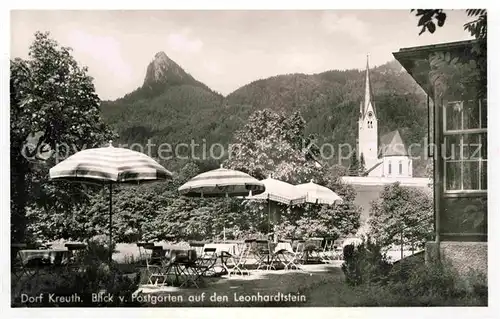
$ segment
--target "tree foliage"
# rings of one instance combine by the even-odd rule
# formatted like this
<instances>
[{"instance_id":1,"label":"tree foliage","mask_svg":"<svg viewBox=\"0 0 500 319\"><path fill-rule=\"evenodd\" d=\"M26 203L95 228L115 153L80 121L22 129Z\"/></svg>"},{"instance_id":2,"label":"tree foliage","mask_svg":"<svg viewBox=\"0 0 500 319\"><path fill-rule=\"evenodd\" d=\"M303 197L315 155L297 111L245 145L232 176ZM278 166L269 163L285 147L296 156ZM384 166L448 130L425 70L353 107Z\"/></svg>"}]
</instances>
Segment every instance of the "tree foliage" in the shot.
<instances>
[{"instance_id":1,"label":"tree foliage","mask_svg":"<svg viewBox=\"0 0 500 319\"><path fill-rule=\"evenodd\" d=\"M434 63L433 67L435 75L439 73L446 74L454 74L461 77L459 83L464 83L464 79L470 80L465 84L470 86L471 79L476 85L472 86L480 96L486 96L487 78L487 9L466 9L467 17L474 19L464 24L464 30L468 31L477 41L474 43L472 52L465 63L459 63L457 57L454 58L449 55L433 56ZM445 25L446 15L442 9L435 10L427 9L423 10L419 9L416 13L417 18L420 16L418 26L422 26L420 34L427 30L433 34L435 30L435 20L440 28ZM453 71L454 67L461 71L461 75ZM439 67L436 71L436 63ZM456 66L457 62L461 65ZM453 80L448 83L454 83Z\"/></svg>"},{"instance_id":2,"label":"tree foliage","mask_svg":"<svg viewBox=\"0 0 500 319\"><path fill-rule=\"evenodd\" d=\"M348 172L349 172L349 176L359 176L360 163L359 162L356 152L352 152L351 159Z\"/></svg>"},{"instance_id":3,"label":"tree foliage","mask_svg":"<svg viewBox=\"0 0 500 319\"><path fill-rule=\"evenodd\" d=\"M240 130L236 132L229 157L225 164L228 168L244 171L258 179L262 179L271 175L275 178L289 183L296 184L313 179L322 179L322 170L316 166L314 161L308 160L306 150L309 140L305 135L305 121L298 112L288 116L265 109L254 113L248 120L246 125Z\"/></svg>"},{"instance_id":4,"label":"tree foliage","mask_svg":"<svg viewBox=\"0 0 500 319\"><path fill-rule=\"evenodd\" d=\"M54 208L68 209L71 205L67 195L82 198L81 187L66 185L68 192L60 192L47 183L48 167L53 166L57 160L85 147L92 147L115 136L101 119L99 107L100 103L91 78L87 73L87 68L79 65L72 56L70 48L62 47L46 33L36 32L34 41L30 47L29 58L25 60L17 58L10 62L10 74L11 176L11 224L14 240L24 240L26 219L26 207L34 200L40 200L44 205L51 202ZM35 141L31 146L28 139L36 135ZM38 194L39 198L30 198L28 194ZM47 153L52 156L47 159Z\"/></svg>"},{"instance_id":5,"label":"tree foliage","mask_svg":"<svg viewBox=\"0 0 500 319\"><path fill-rule=\"evenodd\" d=\"M310 145L311 136L305 136L305 122L299 113L295 113L288 117L284 114L276 113L266 109L255 113L251 116L244 128L235 134L235 143L237 147L225 164L229 167L241 170L259 178L263 178L271 175L277 179L294 184L304 183L312 179L316 183L327 187L331 189L344 199L344 205L338 206L331 206L304 204L289 209L284 205L277 204L273 209L281 212L277 231L281 237L312 237L316 236L337 237L355 232L359 226L360 209L354 205L355 192L350 186L343 184L340 177L347 172L336 167L317 167L316 162L308 159L304 151L304 145ZM268 216L268 207L259 203L248 203L246 208L253 211L252 216Z\"/></svg>"},{"instance_id":6,"label":"tree foliage","mask_svg":"<svg viewBox=\"0 0 500 319\"><path fill-rule=\"evenodd\" d=\"M366 170L365 163L364 154L362 153L361 152L359 165L359 169L358 171L360 176L364 176Z\"/></svg>"},{"instance_id":7,"label":"tree foliage","mask_svg":"<svg viewBox=\"0 0 500 319\"><path fill-rule=\"evenodd\" d=\"M411 12L416 12L416 16L419 17L418 25L421 29L419 35L427 31L433 34L436 30L436 25L439 27L443 27L446 21L447 16L443 9L412 9ZM464 24L464 30L468 31L474 37L478 39L486 39L487 35L487 9L467 9L466 12L468 17L475 17L475 19Z\"/></svg>"},{"instance_id":8,"label":"tree foliage","mask_svg":"<svg viewBox=\"0 0 500 319\"><path fill-rule=\"evenodd\" d=\"M404 187L397 183L389 185L385 186L378 200L373 202L368 222L370 226L370 233L377 242L384 246L393 244L404 245L409 245L422 247L426 241L432 239L433 231L433 205L432 196L421 189L409 187ZM403 234L403 243L401 243L401 234Z\"/></svg>"}]
</instances>

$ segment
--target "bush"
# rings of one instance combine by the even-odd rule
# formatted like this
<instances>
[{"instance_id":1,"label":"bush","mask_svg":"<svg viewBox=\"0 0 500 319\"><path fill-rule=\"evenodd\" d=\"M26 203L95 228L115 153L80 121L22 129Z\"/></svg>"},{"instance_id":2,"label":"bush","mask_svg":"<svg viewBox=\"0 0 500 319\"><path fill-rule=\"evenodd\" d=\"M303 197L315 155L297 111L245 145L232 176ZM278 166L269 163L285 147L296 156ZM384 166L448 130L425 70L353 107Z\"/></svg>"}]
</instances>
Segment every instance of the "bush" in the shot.
<instances>
[{"instance_id":1,"label":"bush","mask_svg":"<svg viewBox=\"0 0 500 319\"><path fill-rule=\"evenodd\" d=\"M379 246L368 237L363 239L362 243L356 246L352 244L345 246L343 252L344 258L344 262L341 266L348 284L354 286L366 283L384 283L391 268L391 266L386 257L382 252L382 248Z\"/></svg>"},{"instance_id":2,"label":"bush","mask_svg":"<svg viewBox=\"0 0 500 319\"><path fill-rule=\"evenodd\" d=\"M357 296L352 305L353 306L486 306L488 302L488 292L486 276L481 273L471 271L467 276L461 275L447 262L426 264L423 257L418 255L404 259L393 265L384 280L366 280L362 268L368 273L370 268L363 268L368 259L360 258L359 248L349 247L346 252L357 257L358 265L346 264L345 267L349 269L356 269L357 272L350 272L346 277L347 284L351 285L355 284L353 294ZM355 261L351 257L351 262Z\"/></svg>"},{"instance_id":3,"label":"bush","mask_svg":"<svg viewBox=\"0 0 500 319\"><path fill-rule=\"evenodd\" d=\"M79 262L79 266L74 268L64 268L47 271L41 270L39 274L27 280L20 290L16 291L13 288L13 306L31 306L41 307L65 306L92 307L109 306L138 306L138 304L132 301L131 294L137 290L140 279L139 273L135 273L130 277L124 274L119 268L116 262L109 264L109 247L105 246L97 241L92 241L88 243L88 248L83 254ZM78 295L82 301L75 300L75 302L55 303L51 302L47 297L51 294L60 297ZM21 294L32 296L38 296L42 293L45 298L33 304L22 303ZM112 300L92 300L92 295L102 293L107 296L112 296Z\"/></svg>"}]
</instances>

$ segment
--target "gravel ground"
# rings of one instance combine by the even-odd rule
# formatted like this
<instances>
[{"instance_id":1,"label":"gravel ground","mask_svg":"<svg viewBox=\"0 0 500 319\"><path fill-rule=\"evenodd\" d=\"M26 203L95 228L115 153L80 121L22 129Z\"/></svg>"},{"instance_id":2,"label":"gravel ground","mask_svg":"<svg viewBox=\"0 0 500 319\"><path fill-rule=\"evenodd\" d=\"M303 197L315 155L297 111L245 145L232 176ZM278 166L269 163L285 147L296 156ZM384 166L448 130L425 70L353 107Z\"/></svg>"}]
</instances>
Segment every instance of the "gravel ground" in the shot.
<instances>
[{"instance_id":1,"label":"gravel ground","mask_svg":"<svg viewBox=\"0 0 500 319\"><path fill-rule=\"evenodd\" d=\"M308 306L321 304L321 300L311 301L310 298L321 298L321 296L314 296L312 293L316 287L327 285L331 282L337 282L342 283L342 272L338 265L305 265L303 271L286 271L282 270L268 271L251 271L249 275L242 276L234 275L229 278L227 276L206 279L203 285L199 288L185 288L167 287L159 289L146 286L139 287L135 300L142 301L144 306L149 307L254 307ZM322 306L330 306L326 304Z\"/></svg>"}]
</instances>

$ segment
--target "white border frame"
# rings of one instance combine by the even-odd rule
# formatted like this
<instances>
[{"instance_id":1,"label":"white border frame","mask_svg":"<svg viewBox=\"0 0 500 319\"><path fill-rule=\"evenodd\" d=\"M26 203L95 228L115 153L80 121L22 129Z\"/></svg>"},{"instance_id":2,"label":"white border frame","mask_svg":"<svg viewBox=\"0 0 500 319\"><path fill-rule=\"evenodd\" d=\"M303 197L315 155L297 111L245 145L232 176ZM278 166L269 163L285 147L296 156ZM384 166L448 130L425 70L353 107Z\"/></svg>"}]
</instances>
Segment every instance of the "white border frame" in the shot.
<instances>
[{"instance_id":1,"label":"white border frame","mask_svg":"<svg viewBox=\"0 0 500 319\"><path fill-rule=\"evenodd\" d=\"M4 314L20 317L41 318L67 317L82 318L134 318L138 317L155 318L199 318L214 317L253 318L264 314L268 317L302 318L313 315L317 318L421 318L441 318L445 317L462 318L492 318L500 309L500 303L494 301L500 300L498 267L493 266L498 260L500 252L497 245L499 235L495 228L500 222L499 214L488 214L490 235L488 244L489 266L489 308L469 308L465 307L447 308L427 308L417 307L409 309L403 308L301 308L261 309L257 308L213 309L202 308L132 309L69 309L10 309L10 296L5 287L6 280L2 281L2 295L5 307ZM59 9L63 7L69 9L197 9L408 9L412 7L421 7L466 8L471 6L488 8L489 37L488 42L489 55L500 52L500 12L497 1L477 0L473 2L462 0L452 2L440 0L424 0L410 4L394 0L346 2L318 1L317 0L303 1L272 2L259 0L245 3L236 1L222 0L160 1L120 2L119 7L108 2L92 0L78 3L59 0L42 2L44 9ZM20 1L10 2L2 1L1 20L4 26L0 28L2 53L1 84L3 106L8 105L8 58L10 9L29 9L42 6L40 1ZM9 160L8 151L1 155L2 168L1 175L2 190L1 195L3 225L2 240L4 251L8 251L7 245L10 241L8 228L9 222ZM500 59L490 59L488 68L489 72L489 88L500 88ZM488 165L488 188L492 194L497 194L499 189L500 171L497 165ZM500 101L500 89L489 90L489 119L498 118L500 114L500 105L492 105L491 101ZM9 147L9 133L8 126L9 112L7 107L3 107L1 119L6 122L1 127L1 142L3 147ZM490 139L489 144L489 158L500 155L500 139ZM493 212L498 212L500 208L497 199L491 195L488 200L488 207ZM498 136L500 126L490 126L489 132L493 136ZM2 267L6 267L6 263L2 263Z\"/></svg>"}]
</instances>

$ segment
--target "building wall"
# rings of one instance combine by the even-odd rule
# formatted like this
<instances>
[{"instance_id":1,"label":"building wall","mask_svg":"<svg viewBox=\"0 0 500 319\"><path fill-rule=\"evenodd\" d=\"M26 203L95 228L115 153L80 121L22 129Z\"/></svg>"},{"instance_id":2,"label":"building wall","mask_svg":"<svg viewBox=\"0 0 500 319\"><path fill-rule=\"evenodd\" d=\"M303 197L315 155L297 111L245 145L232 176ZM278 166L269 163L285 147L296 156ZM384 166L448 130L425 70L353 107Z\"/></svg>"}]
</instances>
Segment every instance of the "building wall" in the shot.
<instances>
[{"instance_id":1,"label":"building wall","mask_svg":"<svg viewBox=\"0 0 500 319\"><path fill-rule=\"evenodd\" d=\"M431 242L426 243L426 262L431 262L436 260L440 257L442 261L449 262L460 274L464 276L468 275L470 271L476 271L487 275L488 258L487 257L487 242L456 242L444 241L439 243Z\"/></svg>"},{"instance_id":2,"label":"building wall","mask_svg":"<svg viewBox=\"0 0 500 319\"><path fill-rule=\"evenodd\" d=\"M383 158L382 176L387 177L412 177L413 173L412 161L409 157L405 156L389 156ZM400 162L402 169L400 173Z\"/></svg>"},{"instance_id":3,"label":"building wall","mask_svg":"<svg viewBox=\"0 0 500 319\"><path fill-rule=\"evenodd\" d=\"M401 183L401 186L409 186L422 187L430 189L429 185L432 181L428 178L403 177L379 177L369 176L365 177L351 176L342 176L342 181L348 184L359 185L368 185L366 186L375 185L384 185L399 182Z\"/></svg>"}]
</instances>

